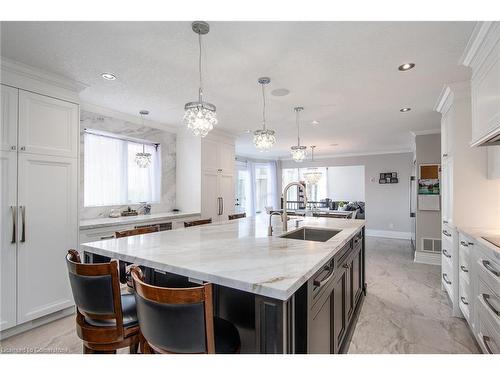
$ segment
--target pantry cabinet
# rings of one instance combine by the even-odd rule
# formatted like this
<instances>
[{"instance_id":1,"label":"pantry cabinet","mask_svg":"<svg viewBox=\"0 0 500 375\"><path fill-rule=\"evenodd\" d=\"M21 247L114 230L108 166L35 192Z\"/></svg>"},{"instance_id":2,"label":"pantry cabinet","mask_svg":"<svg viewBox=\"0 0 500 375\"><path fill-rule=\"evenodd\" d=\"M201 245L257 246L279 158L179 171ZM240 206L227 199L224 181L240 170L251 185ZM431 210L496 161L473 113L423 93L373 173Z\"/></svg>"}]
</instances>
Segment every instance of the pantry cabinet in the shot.
<instances>
[{"instance_id":1,"label":"pantry cabinet","mask_svg":"<svg viewBox=\"0 0 500 375\"><path fill-rule=\"evenodd\" d=\"M196 137L184 129L177 134L176 148L177 154L176 182L177 186L176 195L176 204L178 209L185 212L200 212L203 219L211 218L213 222L228 220L228 215L235 213L235 145L233 137L221 131L213 129L205 138Z\"/></svg>"},{"instance_id":2,"label":"pantry cabinet","mask_svg":"<svg viewBox=\"0 0 500 375\"><path fill-rule=\"evenodd\" d=\"M1 297L0 312L0 330L4 331L72 306L73 300L67 277L65 256L68 249L78 247L77 183L78 179L78 104L2 84L1 111L1 123L2 145L0 170L1 180L1 212L0 293Z\"/></svg>"}]
</instances>

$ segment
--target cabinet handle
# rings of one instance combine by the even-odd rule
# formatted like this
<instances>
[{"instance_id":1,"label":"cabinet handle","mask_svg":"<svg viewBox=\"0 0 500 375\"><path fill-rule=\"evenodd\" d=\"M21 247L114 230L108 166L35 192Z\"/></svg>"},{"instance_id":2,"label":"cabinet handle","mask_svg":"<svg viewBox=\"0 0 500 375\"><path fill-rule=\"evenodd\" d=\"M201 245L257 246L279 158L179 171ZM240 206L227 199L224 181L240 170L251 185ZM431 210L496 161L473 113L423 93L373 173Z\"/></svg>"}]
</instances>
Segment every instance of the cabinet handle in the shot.
<instances>
[{"instance_id":1,"label":"cabinet handle","mask_svg":"<svg viewBox=\"0 0 500 375\"><path fill-rule=\"evenodd\" d=\"M25 148L27 147L24 146L20 147L21 152L22 151L25 151L27 149Z\"/></svg>"},{"instance_id":2,"label":"cabinet handle","mask_svg":"<svg viewBox=\"0 0 500 375\"><path fill-rule=\"evenodd\" d=\"M444 249L443 248L442 253L445 257L449 258L453 257L446 251L448 250Z\"/></svg>"},{"instance_id":3,"label":"cabinet handle","mask_svg":"<svg viewBox=\"0 0 500 375\"><path fill-rule=\"evenodd\" d=\"M115 236L113 235L109 235L107 236L103 236L99 238L102 240L115 238Z\"/></svg>"},{"instance_id":4,"label":"cabinet handle","mask_svg":"<svg viewBox=\"0 0 500 375\"><path fill-rule=\"evenodd\" d=\"M12 215L13 226L12 233L11 243L16 243L16 222L17 210L15 206L10 206Z\"/></svg>"},{"instance_id":5,"label":"cabinet handle","mask_svg":"<svg viewBox=\"0 0 500 375\"><path fill-rule=\"evenodd\" d=\"M463 272L468 273L469 271L465 266L461 265L460 268Z\"/></svg>"},{"instance_id":6,"label":"cabinet handle","mask_svg":"<svg viewBox=\"0 0 500 375\"><path fill-rule=\"evenodd\" d=\"M460 297L462 303L465 305L469 305L469 304L463 296Z\"/></svg>"},{"instance_id":7,"label":"cabinet handle","mask_svg":"<svg viewBox=\"0 0 500 375\"><path fill-rule=\"evenodd\" d=\"M468 242L468 243L469 246L473 246L475 244L471 242Z\"/></svg>"},{"instance_id":8,"label":"cabinet handle","mask_svg":"<svg viewBox=\"0 0 500 375\"><path fill-rule=\"evenodd\" d=\"M442 155L443 157L447 157L449 155L447 153L443 153Z\"/></svg>"},{"instance_id":9,"label":"cabinet handle","mask_svg":"<svg viewBox=\"0 0 500 375\"><path fill-rule=\"evenodd\" d=\"M491 309L494 314L500 317L500 311L496 310L496 309L489 301L489 299L492 297L488 294L484 293L482 293L482 297L487 306Z\"/></svg>"},{"instance_id":10,"label":"cabinet handle","mask_svg":"<svg viewBox=\"0 0 500 375\"><path fill-rule=\"evenodd\" d=\"M18 148L14 145L9 148L13 151L16 151L17 149Z\"/></svg>"},{"instance_id":11,"label":"cabinet handle","mask_svg":"<svg viewBox=\"0 0 500 375\"><path fill-rule=\"evenodd\" d=\"M489 261L487 260L482 260L482 263L485 268L490 272L495 275L495 276L500 277L500 271L499 271L492 267Z\"/></svg>"},{"instance_id":12,"label":"cabinet handle","mask_svg":"<svg viewBox=\"0 0 500 375\"><path fill-rule=\"evenodd\" d=\"M488 354L493 354L493 352L489 346L489 341L490 343L491 339L489 336L482 335L482 340L484 345L486 349Z\"/></svg>"},{"instance_id":13,"label":"cabinet handle","mask_svg":"<svg viewBox=\"0 0 500 375\"><path fill-rule=\"evenodd\" d=\"M221 199L221 212L220 214L222 215L224 211L224 206L223 197L219 198Z\"/></svg>"},{"instance_id":14,"label":"cabinet handle","mask_svg":"<svg viewBox=\"0 0 500 375\"><path fill-rule=\"evenodd\" d=\"M448 221L446 220L441 221L445 224L448 224Z\"/></svg>"},{"instance_id":15,"label":"cabinet handle","mask_svg":"<svg viewBox=\"0 0 500 375\"><path fill-rule=\"evenodd\" d=\"M442 233L447 236L450 237L451 237L451 234L445 230L443 230Z\"/></svg>"},{"instance_id":16,"label":"cabinet handle","mask_svg":"<svg viewBox=\"0 0 500 375\"><path fill-rule=\"evenodd\" d=\"M314 286L321 287L323 286L333 277L334 273L334 268L329 266L326 268L329 271L326 277L322 280L314 280L313 283Z\"/></svg>"},{"instance_id":17,"label":"cabinet handle","mask_svg":"<svg viewBox=\"0 0 500 375\"><path fill-rule=\"evenodd\" d=\"M21 238L20 242L25 242L26 234L25 216L26 207L24 206L19 207L21 208L22 225L22 229Z\"/></svg>"},{"instance_id":18,"label":"cabinet handle","mask_svg":"<svg viewBox=\"0 0 500 375\"><path fill-rule=\"evenodd\" d=\"M452 282L448 280L447 275L448 274L444 273L443 272L442 277L446 284L451 285L452 283Z\"/></svg>"},{"instance_id":19,"label":"cabinet handle","mask_svg":"<svg viewBox=\"0 0 500 375\"><path fill-rule=\"evenodd\" d=\"M463 246L468 247L468 243L464 241L460 241L460 244Z\"/></svg>"}]
</instances>

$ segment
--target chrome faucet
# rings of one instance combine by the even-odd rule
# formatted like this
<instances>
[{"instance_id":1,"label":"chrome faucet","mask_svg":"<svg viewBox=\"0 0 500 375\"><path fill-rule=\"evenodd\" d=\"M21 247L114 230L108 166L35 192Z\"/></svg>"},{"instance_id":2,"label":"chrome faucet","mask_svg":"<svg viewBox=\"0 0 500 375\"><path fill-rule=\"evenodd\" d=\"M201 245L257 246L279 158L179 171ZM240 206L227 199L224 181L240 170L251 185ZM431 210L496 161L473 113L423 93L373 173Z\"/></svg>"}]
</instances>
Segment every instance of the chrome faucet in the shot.
<instances>
[{"instance_id":1,"label":"chrome faucet","mask_svg":"<svg viewBox=\"0 0 500 375\"><path fill-rule=\"evenodd\" d=\"M283 199L283 208L284 206L282 217L283 228L283 232L285 232L288 230L287 225L288 221L287 212L287 194L290 187L295 186L296 186L304 192L304 207L307 208L307 201L306 190L305 186L298 182L291 182L284 188L282 197Z\"/></svg>"},{"instance_id":2,"label":"chrome faucet","mask_svg":"<svg viewBox=\"0 0 500 375\"><path fill-rule=\"evenodd\" d=\"M272 236L273 230L271 222L272 220L272 216L278 214L282 219L282 213L279 211L271 211L269 215L269 221L268 232L268 236Z\"/></svg>"}]
</instances>

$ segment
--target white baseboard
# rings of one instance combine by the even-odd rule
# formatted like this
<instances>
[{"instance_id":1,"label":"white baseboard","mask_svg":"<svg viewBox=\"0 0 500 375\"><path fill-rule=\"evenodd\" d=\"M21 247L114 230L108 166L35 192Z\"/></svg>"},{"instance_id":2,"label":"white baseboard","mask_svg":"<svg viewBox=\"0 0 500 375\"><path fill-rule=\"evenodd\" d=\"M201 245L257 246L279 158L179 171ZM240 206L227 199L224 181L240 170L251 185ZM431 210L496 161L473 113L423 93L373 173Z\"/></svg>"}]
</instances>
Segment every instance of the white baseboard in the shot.
<instances>
[{"instance_id":1,"label":"white baseboard","mask_svg":"<svg viewBox=\"0 0 500 375\"><path fill-rule=\"evenodd\" d=\"M422 251L416 251L414 257L414 262L435 265L441 265L441 254L439 253L434 253Z\"/></svg>"},{"instance_id":2,"label":"white baseboard","mask_svg":"<svg viewBox=\"0 0 500 375\"><path fill-rule=\"evenodd\" d=\"M391 231L377 230L371 229L367 229L365 233L366 233L366 236L379 237L397 239L403 239L410 240L411 238L411 232Z\"/></svg>"},{"instance_id":3,"label":"white baseboard","mask_svg":"<svg viewBox=\"0 0 500 375\"><path fill-rule=\"evenodd\" d=\"M59 311L39 318L10 328L0 332L0 340L3 340L7 338L27 331L40 326L62 318L70 315L75 313L75 308L76 307L72 306L65 309Z\"/></svg>"}]
</instances>

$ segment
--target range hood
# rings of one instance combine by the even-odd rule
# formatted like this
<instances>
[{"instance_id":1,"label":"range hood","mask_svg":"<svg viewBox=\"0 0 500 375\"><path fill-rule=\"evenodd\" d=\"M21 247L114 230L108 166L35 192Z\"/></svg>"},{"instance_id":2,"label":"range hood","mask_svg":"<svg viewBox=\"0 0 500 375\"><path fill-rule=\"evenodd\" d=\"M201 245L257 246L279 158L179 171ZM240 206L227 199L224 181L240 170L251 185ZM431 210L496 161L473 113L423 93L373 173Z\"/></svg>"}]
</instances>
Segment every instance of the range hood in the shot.
<instances>
[{"instance_id":1,"label":"range hood","mask_svg":"<svg viewBox=\"0 0 500 375\"><path fill-rule=\"evenodd\" d=\"M475 142L471 144L472 147L491 146L500 146L500 125L497 129L490 133L488 135L481 138Z\"/></svg>"}]
</instances>

